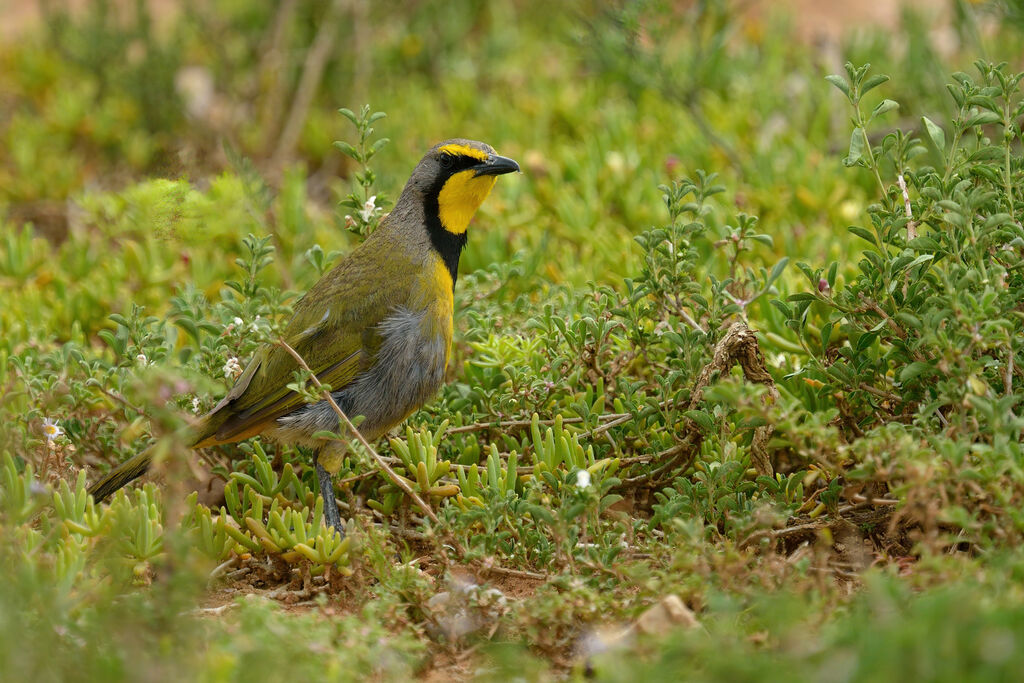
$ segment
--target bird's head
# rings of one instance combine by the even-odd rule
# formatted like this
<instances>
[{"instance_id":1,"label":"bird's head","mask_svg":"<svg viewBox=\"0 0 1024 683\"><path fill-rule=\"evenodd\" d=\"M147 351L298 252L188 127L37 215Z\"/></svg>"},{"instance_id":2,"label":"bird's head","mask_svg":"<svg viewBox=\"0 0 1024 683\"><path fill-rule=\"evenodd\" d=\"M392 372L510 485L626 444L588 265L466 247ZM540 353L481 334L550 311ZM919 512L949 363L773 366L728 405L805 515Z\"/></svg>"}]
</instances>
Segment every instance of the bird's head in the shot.
<instances>
[{"instance_id":1,"label":"bird's head","mask_svg":"<svg viewBox=\"0 0 1024 683\"><path fill-rule=\"evenodd\" d=\"M481 142L463 139L453 139L439 143L429 150L417 166L410 178L407 190L412 189L423 198L428 219L436 218L443 230L454 235L463 235L466 231L470 221L495 184L497 176L520 170L519 166L514 160L498 155L491 146Z\"/></svg>"}]
</instances>

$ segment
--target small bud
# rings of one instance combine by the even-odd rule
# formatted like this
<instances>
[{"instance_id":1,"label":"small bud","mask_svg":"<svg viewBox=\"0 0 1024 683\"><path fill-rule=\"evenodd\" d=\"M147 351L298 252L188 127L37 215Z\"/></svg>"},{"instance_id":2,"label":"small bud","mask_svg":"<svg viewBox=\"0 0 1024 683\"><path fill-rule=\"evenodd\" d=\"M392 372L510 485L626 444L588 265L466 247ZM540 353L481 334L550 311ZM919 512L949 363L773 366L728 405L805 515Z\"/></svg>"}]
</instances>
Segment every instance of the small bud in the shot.
<instances>
[{"instance_id":1,"label":"small bud","mask_svg":"<svg viewBox=\"0 0 1024 683\"><path fill-rule=\"evenodd\" d=\"M823 278L820 278L818 284L818 292L824 294L828 294L830 290L830 286L827 280Z\"/></svg>"}]
</instances>

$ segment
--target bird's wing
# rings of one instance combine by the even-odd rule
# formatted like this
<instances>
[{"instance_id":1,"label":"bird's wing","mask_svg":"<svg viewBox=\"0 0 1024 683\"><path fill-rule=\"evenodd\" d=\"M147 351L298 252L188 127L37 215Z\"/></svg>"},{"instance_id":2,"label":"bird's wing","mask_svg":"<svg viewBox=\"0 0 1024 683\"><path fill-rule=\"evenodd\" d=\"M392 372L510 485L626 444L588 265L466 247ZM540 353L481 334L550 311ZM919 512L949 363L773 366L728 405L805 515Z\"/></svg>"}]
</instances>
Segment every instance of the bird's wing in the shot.
<instances>
[{"instance_id":1,"label":"bird's wing","mask_svg":"<svg viewBox=\"0 0 1024 683\"><path fill-rule=\"evenodd\" d=\"M377 325L406 296L402 285L393 279L380 282L380 276L369 277L374 266L349 261L327 274L296 304L295 313L282 337L304 360L319 380L336 391L347 385L370 365L380 342ZM287 388L299 366L287 350L279 346L267 345L257 354L231 390L205 420L206 427L198 437L196 445L201 446L237 441L262 432L276 419L291 412L303 404L303 397ZM365 283L377 281L373 287Z\"/></svg>"}]
</instances>

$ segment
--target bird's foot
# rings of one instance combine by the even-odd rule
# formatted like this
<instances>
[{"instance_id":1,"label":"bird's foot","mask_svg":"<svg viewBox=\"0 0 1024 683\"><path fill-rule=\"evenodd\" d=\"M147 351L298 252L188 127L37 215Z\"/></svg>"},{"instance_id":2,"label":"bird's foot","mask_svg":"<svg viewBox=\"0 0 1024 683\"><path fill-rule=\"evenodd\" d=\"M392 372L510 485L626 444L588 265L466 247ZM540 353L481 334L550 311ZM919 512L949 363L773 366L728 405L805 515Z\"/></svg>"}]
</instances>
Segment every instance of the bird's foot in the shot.
<instances>
[{"instance_id":1,"label":"bird's foot","mask_svg":"<svg viewBox=\"0 0 1024 683\"><path fill-rule=\"evenodd\" d=\"M327 525L331 527L344 538L344 530L338 509L330 473L317 462L315 469L317 474L320 493L324 501L324 520Z\"/></svg>"}]
</instances>

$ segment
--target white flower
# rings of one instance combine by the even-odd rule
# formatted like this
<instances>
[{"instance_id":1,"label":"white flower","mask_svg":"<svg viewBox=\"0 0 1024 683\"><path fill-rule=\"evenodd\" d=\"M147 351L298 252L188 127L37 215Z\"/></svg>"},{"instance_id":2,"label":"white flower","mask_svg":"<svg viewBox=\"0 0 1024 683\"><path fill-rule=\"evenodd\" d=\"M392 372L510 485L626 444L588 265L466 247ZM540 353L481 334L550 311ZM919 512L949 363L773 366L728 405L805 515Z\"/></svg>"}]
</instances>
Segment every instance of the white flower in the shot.
<instances>
[{"instance_id":1,"label":"white flower","mask_svg":"<svg viewBox=\"0 0 1024 683\"><path fill-rule=\"evenodd\" d=\"M239 317L234 317L233 322L233 324L237 326L243 324L243 320Z\"/></svg>"},{"instance_id":2,"label":"white flower","mask_svg":"<svg viewBox=\"0 0 1024 683\"><path fill-rule=\"evenodd\" d=\"M258 333L260 330L258 323L262 317L258 314L255 319L251 324L251 331L254 333Z\"/></svg>"},{"instance_id":3,"label":"white flower","mask_svg":"<svg viewBox=\"0 0 1024 683\"><path fill-rule=\"evenodd\" d=\"M230 379L236 376L242 372L241 365L236 357L232 357L228 359L223 368L224 373L226 378Z\"/></svg>"},{"instance_id":4,"label":"white flower","mask_svg":"<svg viewBox=\"0 0 1024 683\"><path fill-rule=\"evenodd\" d=\"M192 405L192 409L194 413L198 413L200 404L200 399L196 396L197 397L193 397L191 404Z\"/></svg>"},{"instance_id":5,"label":"white flower","mask_svg":"<svg viewBox=\"0 0 1024 683\"><path fill-rule=\"evenodd\" d=\"M139 353L136 358L137 363L142 366L147 366L149 363L147 356L143 353Z\"/></svg>"},{"instance_id":6,"label":"white flower","mask_svg":"<svg viewBox=\"0 0 1024 683\"><path fill-rule=\"evenodd\" d=\"M368 222L375 214L377 210L376 203L375 205L376 196L372 195L365 203L362 210L358 211L364 222Z\"/></svg>"},{"instance_id":7,"label":"white flower","mask_svg":"<svg viewBox=\"0 0 1024 683\"><path fill-rule=\"evenodd\" d=\"M57 423L55 419L49 418L44 418L42 431L44 435L49 442L52 442L64 433L62 428Z\"/></svg>"},{"instance_id":8,"label":"white flower","mask_svg":"<svg viewBox=\"0 0 1024 683\"><path fill-rule=\"evenodd\" d=\"M585 469L582 469L577 472L576 477L576 486L581 489L589 487L591 483L591 475L589 471Z\"/></svg>"}]
</instances>

